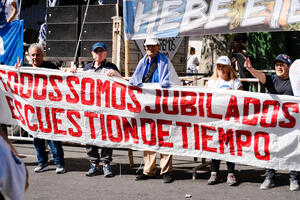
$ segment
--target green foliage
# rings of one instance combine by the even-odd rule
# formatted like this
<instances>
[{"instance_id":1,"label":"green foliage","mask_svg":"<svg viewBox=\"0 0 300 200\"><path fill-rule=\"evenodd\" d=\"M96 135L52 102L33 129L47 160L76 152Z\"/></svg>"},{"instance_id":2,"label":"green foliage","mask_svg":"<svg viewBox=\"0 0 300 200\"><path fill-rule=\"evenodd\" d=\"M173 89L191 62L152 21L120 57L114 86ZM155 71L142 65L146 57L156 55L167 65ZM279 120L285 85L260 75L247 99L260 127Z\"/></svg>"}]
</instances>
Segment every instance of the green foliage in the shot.
<instances>
[{"instance_id":1,"label":"green foliage","mask_svg":"<svg viewBox=\"0 0 300 200\"><path fill-rule=\"evenodd\" d=\"M285 41L284 34L281 32L260 32L256 33L247 33L247 43L246 43L248 55L253 58L253 64L255 68L260 69L273 69L274 67L272 62L277 55L281 53L285 53L286 52L285 45Z\"/></svg>"}]
</instances>

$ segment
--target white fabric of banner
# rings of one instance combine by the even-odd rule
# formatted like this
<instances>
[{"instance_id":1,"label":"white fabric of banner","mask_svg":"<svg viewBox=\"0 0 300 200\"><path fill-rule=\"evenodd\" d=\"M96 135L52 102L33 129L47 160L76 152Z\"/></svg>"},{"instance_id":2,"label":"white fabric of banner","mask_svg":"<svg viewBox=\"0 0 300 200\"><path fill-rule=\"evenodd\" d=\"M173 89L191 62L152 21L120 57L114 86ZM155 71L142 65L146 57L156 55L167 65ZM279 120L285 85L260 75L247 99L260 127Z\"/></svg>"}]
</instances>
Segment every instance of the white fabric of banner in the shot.
<instances>
[{"instance_id":1,"label":"white fabric of banner","mask_svg":"<svg viewBox=\"0 0 300 200\"><path fill-rule=\"evenodd\" d=\"M46 139L91 144L101 146L155 151L175 155L221 159L233 162L262 167L286 170L300 170L300 151L299 140L300 130L299 97L254 93L241 91L178 86L167 89L160 88L158 84L145 84L140 88L129 85L127 81L117 78L110 78L97 73L81 72L74 74L54 70L23 67L20 71L8 66L0 66L0 123L13 124L19 124L33 136Z\"/></svg>"}]
</instances>

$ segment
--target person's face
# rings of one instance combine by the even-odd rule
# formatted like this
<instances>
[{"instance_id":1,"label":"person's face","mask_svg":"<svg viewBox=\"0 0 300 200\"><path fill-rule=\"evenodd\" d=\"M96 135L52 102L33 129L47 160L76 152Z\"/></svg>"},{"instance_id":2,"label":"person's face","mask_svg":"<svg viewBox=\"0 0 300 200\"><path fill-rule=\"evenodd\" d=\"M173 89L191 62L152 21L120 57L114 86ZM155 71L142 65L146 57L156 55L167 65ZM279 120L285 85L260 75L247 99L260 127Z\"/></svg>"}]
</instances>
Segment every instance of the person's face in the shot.
<instances>
[{"instance_id":1,"label":"person's face","mask_svg":"<svg viewBox=\"0 0 300 200\"><path fill-rule=\"evenodd\" d=\"M280 63L279 61L275 63L275 71L276 75L280 78L285 79L289 78L289 68L290 68L288 64L281 62Z\"/></svg>"},{"instance_id":2,"label":"person's face","mask_svg":"<svg viewBox=\"0 0 300 200\"><path fill-rule=\"evenodd\" d=\"M31 48L29 51L30 59L31 57L32 66L37 67L39 67L43 62L43 53L39 48L33 47L35 48Z\"/></svg>"},{"instance_id":3,"label":"person's face","mask_svg":"<svg viewBox=\"0 0 300 200\"><path fill-rule=\"evenodd\" d=\"M160 49L160 46L158 45L146 45L145 47L147 55L151 58L154 58L158 53Z\"/></svg>"},{"instance_id":4,"label":"person's face","mask_svg":"<svg viewBox=\"0 0 300 200\"><path fill-rule=\"evenodd\" d=\"M96 62L100 63L104 61L106 59L107 55L107 50L106 52L103 48L99 47L97 48L93 51L91 52L92 54L93 60Z\"/></svg>"},{"instance_id":5,"label":"person's face","mask_svg":"<svg viewBox=\"0 0 300 200\"><path fill-rule=\"evenodd\" d=\"M221 64L217 64L217 72L219 77L224 80L227 80L229 76L229 71L230 71L229 67L232 67L230 66Z\"/></svg>"}]
</instances>

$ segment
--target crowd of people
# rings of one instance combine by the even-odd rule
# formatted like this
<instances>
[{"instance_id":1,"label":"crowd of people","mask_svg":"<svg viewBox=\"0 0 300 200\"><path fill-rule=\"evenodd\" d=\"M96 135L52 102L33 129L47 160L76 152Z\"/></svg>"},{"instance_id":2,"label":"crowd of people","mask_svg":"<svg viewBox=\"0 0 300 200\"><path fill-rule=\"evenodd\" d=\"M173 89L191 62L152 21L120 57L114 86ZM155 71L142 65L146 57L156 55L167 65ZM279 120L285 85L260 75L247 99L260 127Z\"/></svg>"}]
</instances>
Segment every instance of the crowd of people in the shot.
<instances>
[{"instance_id":1,"label":"crowd of people","mask_svg":"<svg viewBox=\"0 0 300 200\"><path fill-rule=\"evenodd\" d=\"M167 88L181 84L177 74L171 62L165 55L160 52L160 47L159 40L155 38L147 38L144 44L146 50L146 54L139 62L134 73L128 83L141 88L144 84L159 83L161 88ZM0 190L2 195L17 199L21 196L28 185L26 169L15 150L1 131L0 144L0 154L1 160L0 171ZM275 75L267 75L254 68L248 58L244 58L244 67L252 76L257 78L267 88L269 93L274 94L294 95L289 78L289 69L292 62L288 55L280 54L274 59ZM221 88L225 90L242 90L243 86L236 71L228 56L220 56L217 60L214 68L214 72L207 82L206 87L211 88ZM64 153L61 142L34 138L33 143L36 150L38 164L33 172L39 173L48 170L48 155L45 149L45 143L47 142L53 155L54 163L56 166L56 173L61 174L65 173L64 162ZM113 177L113 173L110 164L112 160L113 149L105 147L101 148L101 155L98 151L99 146L90 145L86 145L86 150L87 156L90 162L90 166L85 175L89 177L103 174L105 178ZM107 60L107 48L104 42L96 42L91 48L91 54L94 61L84 66L83 71L105 74L106 76L123 78L117 66ZM143 157L144 163L143 172L136 177L135 181L140 181L155 178L156 172L156 152L144 151ZM29 53L31 61L33 67L49 68L59 70L59 68L52 63L44 61L43 46L39 44L32 44L29 48ZM164 183L170 183L174 181L172 173L172 155L164 154L160 154L160 174ZM212 159L211 170L211 174L207 184L212 185L219 183L219 178L220 160ZM266 169L266 177L260 188L265 190L275 186L275 169ZM230 186L234 186L238 182L235 175L235 163L230 162L226 162L227 168L227 182ZM290 176L290 190L294 191L299 190L297 171L291 171ZM193 71L199 64L198 60L191 57L189 70ZM13 174L9 183L1 175L9 172ZM76 73L78 67L74 66L70 68L70 72ZM9 189L6 185L11 185L11 182L19 182ZM6 164L2 166L2 156L6 160ZM195 49L191 49L191 55L195 55ZM21 67L21 61L16 64L16 67ZM11 151L13 154L5 154L6 151Z\"/></svg>"}]
</instances>

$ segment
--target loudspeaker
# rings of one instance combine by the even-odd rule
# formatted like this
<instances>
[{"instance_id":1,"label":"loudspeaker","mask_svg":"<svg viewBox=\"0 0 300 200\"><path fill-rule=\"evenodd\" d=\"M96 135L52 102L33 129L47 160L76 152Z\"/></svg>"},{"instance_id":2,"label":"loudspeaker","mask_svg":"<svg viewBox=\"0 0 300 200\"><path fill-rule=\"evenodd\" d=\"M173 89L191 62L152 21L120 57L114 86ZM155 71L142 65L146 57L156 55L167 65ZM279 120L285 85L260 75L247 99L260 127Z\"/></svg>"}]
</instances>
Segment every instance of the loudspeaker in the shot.
<instances>
[{"instance_id":1,"label":"loudspeaker","mask_svg":"<svg viewBox=\"0 0 300 200\"><path fill-rule=\"evenodd\" d=\"M64 23L78 23L78 6L58 6L56 7L48 7L47 10L47 23L53 23L57 24Z\"/></svg>"},{"instance_id":2,"label":"loudspeaker","mask_svg":"<svg viewBox=\"0 0 300 200\"><path fill-rule=\"evenodd\" d=\"M46 56L49 57L74 57L75 52L77 43L77 41L47 41L46 46Z\"/></svg>"},{"instance_id":3,"label":"loudspeaker","mask_svg":"<svg viewBox=\"0 0 300 200\"><path fill-rule=\"evenodd\" d=\"M47 41L50 40L77 40L78 38L78 25L77 23L73 24L49 24L48 22L47 27Z\"/></svg>"},{"instance_id":4,"label":"loudspeaker","mask_svg":"<svg viewBox=\"0 0 300 200\"><path fill-rule=\"evenodd\" d=\"M46 39L47 43L51 41L61 40L65 41L68 40L70 41L79 39L78 38L78 14L79 10L77 5L73 5L75 6L64 6L48 7L47 10L47 29L46 34L47 32Z\"/></svg>"},{"instance_id":5,"label":"loudspeaker","mask_svg":"<svg viewBox=\"0 0 300 200\"><path fill-rule=\"evenodd\" d=\"M81 39L84 40L112 40L112 34L113 24L111 23L88 23L83 25L83 30Z\"/></svg>"},{"instance_id":6,"label":"loudspeaker","mask_svg":"<svg viewBox=\"0 0 300 200\"><path fill-rule=\"evenodd\" d=\"M87 15L85 21L85 23L105 22L110 22L114 21L112 19L113 16L116 16L117 12L116 11L116 5L104 5L98 6L94 5L90 5L88 8ZM82 6L81 11L81 22L83 21L86 8L86 6Z\"/></svg>"},{"instance_id":7,"label":"loudspeaker","mask_svg":"<svg viewBox=\"0 0 300 200\"><path fill-rule=\"evenodd\" d=\"M107 57L109 57L109 59L112 55L112 41L106 41L96 40L94 41L81 41L81 46L80 57L92 57L91 52L92 51L91 48L94 43L98 42L102 42L106 45L107 49Z\"/></svg>"}]
</instances>

